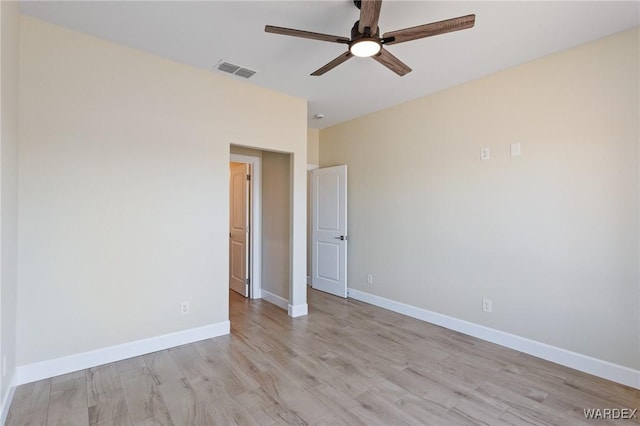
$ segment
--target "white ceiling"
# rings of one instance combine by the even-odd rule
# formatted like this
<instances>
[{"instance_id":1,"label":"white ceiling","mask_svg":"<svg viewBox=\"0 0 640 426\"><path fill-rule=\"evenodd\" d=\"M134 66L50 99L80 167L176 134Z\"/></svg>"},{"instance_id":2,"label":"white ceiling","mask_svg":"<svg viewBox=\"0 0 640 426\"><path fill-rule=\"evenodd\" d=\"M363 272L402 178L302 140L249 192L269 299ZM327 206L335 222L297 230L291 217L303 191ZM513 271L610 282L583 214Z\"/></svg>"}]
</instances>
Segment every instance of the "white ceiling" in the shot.
<instances>
[{"instance_id":1,"label":"white ceiling","mask_svg":"<svg viewBox=\"0 0 640 426\"><path fill-rule=\"evenodd\" d=\"M34 17L213 72L214 65L221 59L258 71L248 82L309 100L309 127L322 128L382 109L571 47L640 25L640 2L579 1L447 1L443 2L384 0L379 24L381 33L472 13L476 13L476 26L471 29L391 46L387 49L414 70L401 78L370 58L353 58L323 76L313 78L309 74L346 50L345 45L264 33L265 24L325 33L349 37L351 27L360 14L351 0L329 1L66 1L23 1L21 11ZM320 113L325 115L324 120L315 120L313 116Z\"/></svg>"}]
</instances>

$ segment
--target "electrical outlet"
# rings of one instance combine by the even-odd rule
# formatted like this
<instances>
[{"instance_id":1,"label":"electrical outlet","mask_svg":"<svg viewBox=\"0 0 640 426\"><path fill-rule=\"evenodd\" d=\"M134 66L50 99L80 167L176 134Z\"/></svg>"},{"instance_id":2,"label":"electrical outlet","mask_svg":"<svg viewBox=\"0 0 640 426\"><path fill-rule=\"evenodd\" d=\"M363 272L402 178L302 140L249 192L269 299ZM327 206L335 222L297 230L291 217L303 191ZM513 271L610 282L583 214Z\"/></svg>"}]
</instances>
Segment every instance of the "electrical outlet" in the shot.
<instances>
[{"instance_id":1,"label":"electrical outlet","mask_svg":"<svg viewBox=\"0 0 640 426\"><path fill-rule=\"evenodd\" d=\"M185 301L181 303L181 315L188 315L190 312L189 302L187 301Z\"/></svg>"},{"instance_id":2,"label":"electrical outlet","mask_svg":"<svg viewBox=\"0 0 640 426\"><path fill-rule=\"evenodd\" d=\"M367 284L371 285L372 283L373 285L373 275L371 274L367 274Z\"/></svg>"},{"instance_id":3,"label":"electrical outlet","mask_svg":"<svg viewBox=\"0 0 640 426\"><path fill-rule=\"evenodd\" d=\"M490 313L492 312L492 302L490 299L484 298L482 300L482 306L483 312Z\"/></svg>"},{"instance_id":4,"label":"electrical outlet","mask_svg":"<svg viewBox=\"0 0 640 426\"><path fill-rule=\"evenodd\" d=\"M490 159L490 149L487 147L483 148L481 148L481 156L480 154L481 160L485 161Z\"/></svg>"}]
</instances>

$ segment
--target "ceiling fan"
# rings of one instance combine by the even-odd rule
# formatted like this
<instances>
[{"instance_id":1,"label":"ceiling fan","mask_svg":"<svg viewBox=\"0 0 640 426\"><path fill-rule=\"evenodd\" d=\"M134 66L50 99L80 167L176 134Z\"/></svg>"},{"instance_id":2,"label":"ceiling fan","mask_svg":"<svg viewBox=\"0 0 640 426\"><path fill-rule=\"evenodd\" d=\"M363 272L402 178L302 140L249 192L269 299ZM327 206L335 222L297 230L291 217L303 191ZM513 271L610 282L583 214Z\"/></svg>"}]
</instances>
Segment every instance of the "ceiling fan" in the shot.
<instances>
[{"instance_id":1,"label":"ceiling fan","mask_svg":"<svg viewBox=\"0 0 640 426\"><path fill-rule=\"evenodd\" d=\"M474 26L475 20L474 14L459 17L390 32L379 35L378 20L380 15L382 0L354 0L354 4L360 9L360 17L351 30L351 38L267 25L265 27L265 32L331 42L349 45L347 51L312 73L311 76L320 76L346 61L354 56L363 57L370 57L401 76L411 72L411 68L398 59L382 46L390 45L451 32L470 28Z\"/></svg>"}]
</instances>

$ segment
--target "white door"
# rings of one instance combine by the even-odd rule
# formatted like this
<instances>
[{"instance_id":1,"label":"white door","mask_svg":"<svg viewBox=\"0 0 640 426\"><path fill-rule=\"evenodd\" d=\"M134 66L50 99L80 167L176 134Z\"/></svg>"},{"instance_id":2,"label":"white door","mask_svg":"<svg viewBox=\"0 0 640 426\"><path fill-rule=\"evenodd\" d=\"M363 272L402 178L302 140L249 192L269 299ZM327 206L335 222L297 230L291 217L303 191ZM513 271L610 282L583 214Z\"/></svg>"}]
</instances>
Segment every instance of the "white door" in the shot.
<instances>
[{"instance_id":1,"label":"white door","mask_svg":"<svg viewBox=\"0 0 640 426\"><path fill-rule=\"evenodd\" d=\"M312 170L312 248L312 287L341 297L347 298L347 165L331 167Z\"/></svg>"},{"instance_id":2,"label":"white door","mask_svg":"<svg viewBox=\"0 0 640 426\"><path fill-rule=\"evenodd\" d=\"M249 293L248 272L249 240L248 236L249 210L249 165L242 163L232 163L230 165L230 227L229 234L230 238L229 253L229 285L231 289L239 293L247 298Z\"/></svg>"}]
</instances>

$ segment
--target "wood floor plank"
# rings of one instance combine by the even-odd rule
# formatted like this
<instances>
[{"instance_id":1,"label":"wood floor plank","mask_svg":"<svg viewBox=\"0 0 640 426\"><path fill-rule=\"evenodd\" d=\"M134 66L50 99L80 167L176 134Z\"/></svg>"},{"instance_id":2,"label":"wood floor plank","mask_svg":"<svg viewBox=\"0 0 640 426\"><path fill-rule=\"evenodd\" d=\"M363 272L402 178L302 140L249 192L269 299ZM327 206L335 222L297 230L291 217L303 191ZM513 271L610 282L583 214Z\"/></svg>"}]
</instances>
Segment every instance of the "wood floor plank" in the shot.
<instances>
[{"instance_id":1,"label":"wood floor plank","mask_svg":"<svg viewBox=\"0 0 640 426\"><path fill-rule=\"evenodd\" d=\"M353 399L346 393L329 385L323 384L309 391L311 395L326 406L330 408L330 413L334 416L339 419L340 423L356 426L367 426L366 419L359 417L356 411L356 405ZM316 421L320 421L325 417L323 416Z\"/></svg>"},{"instance_id":2,"label":"wood floor plank","mask_svg":"<svg viewBox=\"0 0 640 426\"><path fill-rule=\"evenodd\" d=\"M346 374L338 375L330 374L332 375L323 376L322 381L326 384L330 384L332 388L352 397L357 396L374 388L371 379L362 372L361 369L355 368L355 369Z\"/></svg>"},{"instance_id":3,"label":"wood floor plank","mask_svg":"<svg viewBox=\"0 0 640 426\"><path fill-rule=\"evenodd\" d=\"M310 423L320 420L326 413L328 408L316 399L311 394L295 384L286 376L274 369L256 374L256 379L262 389L268 394L294 419L301 418L306 423ZM279 412L278 417L283 417Z\"/></svg>"},{"instance_id":4,"label":"wood floor plank","mask_svg":"<svg viewBox=\"0 0 640 426\"><path fill-rule=\"evenodd\" d=\"M212 414L212 416L218 424L231 425L261 426L255 419L254 419L246 408L233 398L229 397L225 397L212 402L207 408Z\"/></svg>"},{"instance_id":5,"label":"wood floor plank","mask_svg":"<svg viewBox=\"0 0 640 426\"><path fill-rule=\"evenodd\" d=\"M623 408L631 406L640 402L640 390L634 390L630 392L629 388L623 385L615 384L600 378L577 372L572 372L564 383L565 386L582 394L586 394L599 399L604 400L613 408Z\"/></svg>"},{"instance_id":6,"label":"wood floor plank","mask_svg":"<svg viewBox=\"0 0 640 426\"><path fill-rule=\"evenodd\" d=\"M198 394L196 390L192 388L186 379L171 381L166 381L160 384L158 388L163 397L171 418L175 425L201 425L214 424L215 420L207 409L208 400L203 396Z\"/></svg>"},{"instance_id":7,"label":"wood floor plank","mask_svg":"<svg viewBox=\"0 0 640 426\"><path fill-rule=\"evenodd\" d=\"M107 364L97 367L88 369L86 375L87 396L89 407L101 402L112 399L114 392L122 389L122 387L118 373L114 364Z\"/></svg>"},{"instance_id":8,"label":"wood floor plank","mask_svg":"<svg viewBox=\"0 0 640 426\"><path fill-rule=\"evenodd\" d=\"M459 424L448 418L448 413L435 404L426 401L411 394L407 393L395 402L398 409L403 413L403 417L406 422L412 425L447 425L454 426Z\"/></svg>"},{"instance_id":9,"label":"wood floor plank","mask_svg":"<svg viewBox=\"0 0 640 426\"><path fill-rule=\"evenodd\" d=\"M91 368L86 371L86 380L89 422L92 425L109 424L115 422L126 424L130 421L124 393L120 379L114 364L107 364L102 366Z\"/></svg>"},{"instance_id":10,"label":"wood floor plank","mask_svg":"<svg viewBox=\"0 0 640 426\"><path fill-rule=\"evenodd\" d=\"M449 426L484 425L640 425L639 418L622 421L585 419L584 409L640 408L640 391L484 341L356 301L338 298L313 290L309 290L309 316L293 319L283 310L265 301L245 299L233 292L230 296L231 334L116 362L20 386L16 390L6 425L102 425L119 426L158 425L336 425L444 425Z\"/></svg>"},{"instance_id":11,"label":"wood floor plank","mask_svg":"<svg viewBox=\"0 0 640 426\"><path fill-rule=\"evenodd\" d=\"M89 425L88 410L86 407L81 409L76 409L72 410L60 411L54 410L49 412L49 416L47 420L47 426L85 426Z\"/></svg>"},{"instance_id":12,"label":"wood floor plank","mask_svg":"<svg viewBox=\"0 0 640 426\"><path fill-rule=\"evenodd\" d=\"M318 377L317 373L322 367L320 366L316 368L309 363L301 356L297 356L293 357L278 351L274 351L265 353L265 357L270 360L273 367L278 369L280 374L285 375L303 389L307 390L319 385L321 381Z\"/></svg>"},{"instance_id":13,"label":"wood floor plank","mask_svg":"<svg viewBox=\"0 0 640 426\"><path fill-rule=\"evenodd\" d=\"M575 419L563 412L554 410L522 394L521 389L514 390L507 386L500 385L490 382L485 382L478 390L486 395L485 396L496 399L502 403L506 403L510 406L500 418L508 423L519 424L524 424L528 422L534 422L528 424L553 425L563 426L575 423Z\"/></svg>"},{"instance_id":14,"label":"wood floor plank","mask_svg":"<svg viewBox=\"0 0 640 426\"><path fill-rule=\"evenodd\" d=\"M242 358L239 362L225 351L219 351L210 345L209 340L206 341L198 342L193 344L194 348L209 365L214 366L212 377L222 383L225 390L229 396L233 396L251 389L259 387L252 376L252 368L246 369Z\"/></svg>"},{"instance_id":15,"label":"wood floor plank","mask_svg":"<svg viewBox=\"0 0 640 426\"><path fill-rule=\"evenodd\" d=\"M493 423L505 413L500 413L496 416L491 410L479 405L471 403L467 400L462 400L457 402L455 406L448 410L449 416L461 424L476 425L482 426L483 425L491 425Z\"/></svg>"},{"instance_id":16,"label":"wood floor plank","mask_svg":"<svg viewBox=\"0 0 640 426\"><path fill-rule=\"evenodd\" d=\"M249 349L242 343L237 338L229 342L228 346L224 349L224 353L229 357L233 359L234 363L244 372L252 375L272 368L271 364L261 353L257 353Z\"/></svg>"},{"instance_id":17,"label":"wood floor plank","mask_svg":"<svg viewBox=\"0 0 640 426\"><path fill-rule=\"evenodd\" d=\"M311 424L311 426L340 426L342 425L347 426L348 424L344 422L343 422L338 418L331 414L329 414L324 417L318 421Z\"/></svg>"},{"instance_id":18,"label":"wood floor plank","mask_svg":"<svg viewBox=\"0 0 640 426\"><path fill-rule=\"evenodd\" d=\"M355 400L358 404L355 409L358 417L363 418L369 424L376 424L408 425L412 422L404 420L404 413L399 409L400 407L381 397L376 392L368 391L357 396Z\"/></svg>"},{"instance_id":19,"label":"wood floor plank","mask_svg":"<svg viewBox=\"0 0 640 426\"><path fill-rule=\"evenodd\" d=\"M147 423L161 425L173 425L170 415L158 388L157 384L147 366L140 368L135 368L129 369L120 374L122 384L130 418L134 424L140 424Z\"/></svg>"},{"instance_id":20,"label":"wood floor plank","mask_svg":"<svg viewBox=\"0 0 640 426\"><path fill-rule=\"evenodd\" d=\"M213 369L199 354L192 345L183 345L169 350L169 353L179 368L183 376L187 379L208 378L212 376Z\"/></svg>"},{"instance_id":21,"label":"wood floor plank","mask_svg":"<svg viewBox=\"0 0 640 426\"><path fill-rule=\"evenodd\" d=\"M274 424L283 425L281 424L300 426L305 426L309 424L305 419L303 419L297 411L284 407L279 404L277 404L269 409L269 414Z\"/></svg>"},{"instance_id":22,"label":"wood floor plank","mask_svg":"<svg viewBox=\"0 0 640 426\"><path fill-rule=\"evenodd\" d=\"M191 387L196 393L198 397L197 401L198 403L207 404L212 401L229 396L229 394L226 390L226 386L224 382L217 378L204 377L200 378L195 378L187 379Z\"/></svg>"},{"instance_id":23,"label":"wood floor plank","mask_svg":"<svg viewBox=\"0 0 640 426\"><path fill-rule=\"evenodd\" d=\"M248 411L258 424L265 426L276 424L276 423L272 415L277 408L278 403L268 394L261 388L245 392L235 396L236 400Z\"/></svg>"},{"instance_id":24,"label":"wood floor plank","mask_svg":"<svg viewBox=\"0 0 640 426\"><path fill-rule=\"evenodd\" d=\"M178 366L167 350L144 355L145 363L153 377L155 382L159 385L166 382L176 381L182 379L183 375Z\"/></svg>"},{"instance_id":25,"label":"wood floor plank","mask_svg":"<svg viewBox=\"0 0 640 426\"><path fill-rule=\"evenodd\" d=\"M48 408L47 425L67 425L72 426L89 425L87 401L86 382L83 373L82 377L78 377L74 379L62 381L57 381L52 384Z\"/></svg>"},{"instance_id":26,"label":"wood floor plank","mask_svg":"<svg viewBox=\"0 0 640 426\"><path fill-rule=\"evenodd\" d=\"M47 421L48 409L50 402L51 379L47 379L40 381L31 383L18 387L15 392L12 405L6 423L11 426L24 425L45 425Z\"/></svg>"},{"instance_id":27,"label":"wood floor plank","mask_svg":"<svg viewBox=\"0 0 640 426\"><path fill-rule=\"evenodd\" d=\"M143 356L138 356L115 362L114 364L118 373L123 373L131 370L143 368L147 366Z\"/></svg>"},{"instance_id":28,"label":"wood floor plank","mask_svg":"<svg viewBox=\"0 0 640 426\"><path fill-rule=\"evenodd\" d=\"M138 426L133 424L128 414L124 412L124 414L118 416L114 418L108 419L103 420L96 424L96 426Z\"/></svg>"},{"instance_id":29,"label":"wood floor plank","mask_svg":"<svg viewBox=\"0 0 640 426\"><path fill-rule=\"evenodd\" d=\"M108 394L104 394L99 401L88 407L89 425L95 425L110 424L114 423L119 424L130 424L130 420L124 392L122 388L111 390Z\"/></svg>"}]
</instances>

